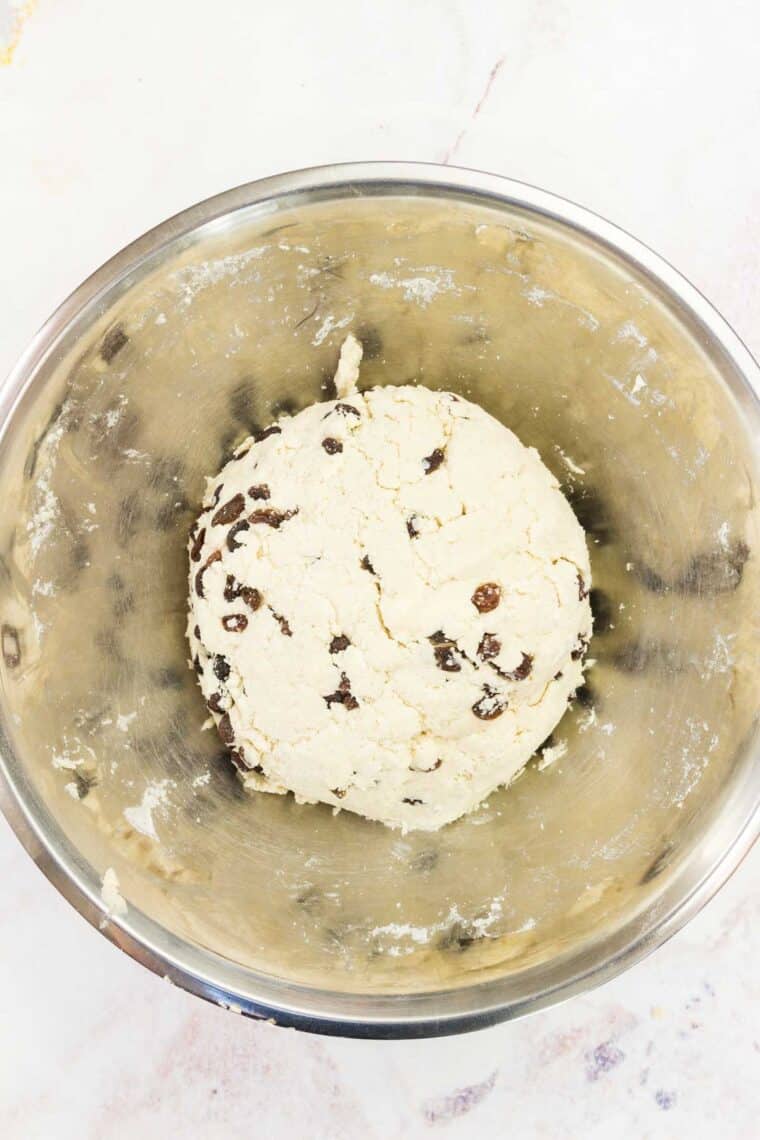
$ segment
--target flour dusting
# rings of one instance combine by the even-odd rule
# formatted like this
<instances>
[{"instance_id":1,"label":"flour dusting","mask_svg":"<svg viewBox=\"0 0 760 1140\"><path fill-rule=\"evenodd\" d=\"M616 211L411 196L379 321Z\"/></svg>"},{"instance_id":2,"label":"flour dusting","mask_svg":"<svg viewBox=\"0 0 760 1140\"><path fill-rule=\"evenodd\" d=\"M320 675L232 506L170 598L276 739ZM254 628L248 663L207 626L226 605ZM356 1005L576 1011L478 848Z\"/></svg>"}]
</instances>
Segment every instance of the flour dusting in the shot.
<instances>
[{"instance_id":1,"label":"flour dusting","mask_svg":"<svg viewBox=\"0 0 760 1140\"><path fill-rule=\"evenodd\" d=\"M462 291L455 284L453 271L444 268L428 266L420 269L415 276L395 276L386 272L374 273L369 276L370 283L384 289L401 288L405 299L425 308L441 293L451 293L458 294Z\"/></svg>"},{"instance_id":2,"label":"flour dusting","mask_svg":"<svg viewBox=\"0 0 760 1140\"><path fill-rule=\"evenodd\" d=\"M156 809L165 806L168 802L167 789L172 785L172 781L166 779L148 785L143 794L140 804L127 807L123 810L123 815L133 828L143 834L157 841L159 837L154 824L153 813Z\"/></svg>"}]
</instances>

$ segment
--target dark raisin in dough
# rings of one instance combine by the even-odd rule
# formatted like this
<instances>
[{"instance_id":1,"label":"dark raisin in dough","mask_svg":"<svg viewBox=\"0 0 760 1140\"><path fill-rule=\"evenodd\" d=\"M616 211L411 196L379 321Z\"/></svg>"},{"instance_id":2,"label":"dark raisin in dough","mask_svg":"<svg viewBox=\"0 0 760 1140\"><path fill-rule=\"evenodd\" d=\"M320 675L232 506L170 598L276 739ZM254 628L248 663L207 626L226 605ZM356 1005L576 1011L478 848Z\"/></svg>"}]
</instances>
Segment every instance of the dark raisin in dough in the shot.
<instances>
[{"instance_id":1,"label":"dark raisin in dough","mask_svg":"<svg viewBox=\"0 0 760 1140\"><path fill-rule=\"evenodd\" d=\"M242 513L245 508L245 499L243 493L238 493L217 510L212 519L212 525L227 525L236 521Z\"/></svg>"},{"instance_id":2,"label":"dark raisin in dough","mask_svg":"<svg viewBox=\"0 0 760 1140\"><path fill-rule=\"evenodd\" d=\"M341 679L338 688L334 693L324 697L324 699L329 710L334 703L343 705L347 710L354 710L359 707L359 703L351 692L350 683L349 679L345 673L341 673Z\"/></svg>"},{"instance_id":3,"label":"dark raisin in dough","mask_svg":"<svg viewBox=\"0 0 760 1140\"><path fill-rule=\"evenodd\" d=\"M413 515L407 519L406 526L407 532L410 538L413 539L417 537L419 533L416 527L415 522L416 516Z\"/></svg>"},{"instance_id":4,"label":"dark raisin in dough","mask_svg":"<svg viewBox=\"0 0 760 1140\"><path fill-rule=\"evenodd\" d=\"M215 692L208 698L207 703L209 710L219 715L223 715L229 707L228 700L226 696L220 692Z\"/></svg>"},{"instance_id":5,"label":"dark raisin in dough","mask_svg":"<svg viewBox=\"0 0 760 1140\"><path fill-rule=\"evenodd\" d=\"M360 419L360 413L358 409L352 405L344 402L340 402L335 405L333 412L346 416L351 415Z\"/></svg>"},{"instance_id":6,"label":"dark raisin in dough","mask_svg":"<svg viewBox=\"0 0 760 1140\"><path fill-rule=\"evenodd\" d=\"M585 599L589 596L589 590L582 574L579 570L577 574L578 592L579 600L583 601Z\"/></svg>"},{"instance_id":7,"label":"dark raisin in dough","mask_svg":"<svg viewBox=\"0 0 760 1140\"><path fill-rule=\"evenodd\" d=\"M233 525L227 533L226 542L228 549L232 552L240 548L242 544L237 541L237 535L247 531L250 527L248 520L241 520Z\"/></svg>"},{"instance_id":8,"label":"dark raisin in dough","mask_svg":"<svg viewBox=\"0 0 760 1140\"><path fill-rule=\"evenodd\" d=\"M525 679L531 674L534 660L533 656L528 654L523 653L521 662L514 671L503 674L506 678L512 681L520 681Z\"/></svg>"},{"instance_id":9,"label":"dark raisin in dough","mask_svg":"<svg viewBox=\"0 0 760 1140\"><path fill-rule=\"evenodd\" d=\"M213 662L213 671L216 677L222 682L226 682L230 674L230 666L226 658L222 655L216 655Z\"/></svg>"},{"instance_id":10,"label":"dark raisin in dough","mask_svg":"<svg viewBox=\"0 0 760 1140\"><path fill-rule=\"evenodd\" d=\"M365 554L362 559L360 564L363 569L367 571L372 575L376 575L376 572L370 560L369 556Z\"/></svg>"},{"instance_id":11,"label":"dark raisin in dough","mask_svg":"<svg viewBox=\"0 0 760 1140\"><path fill-rule=\"evenodd\" d=\"M322 446L328 455L334 455L343 451L343 446L342 442L332 437L326 437L322 442Z\"/></svg>"},{"instance_id":12,"label":"dark raisin in dough","mask_svg":"<svg viewBox=\"0 0 760 1140\"><path fill-rule=\"evenodd\" d=\"M248 493L253 500L269 500L271 497L271 492L268 484L263 484L253 485L248 489Z\"/></svg>"},{"instance_id":13,"label":"dark raisin in dough","mask_svg":"<svg viewBox=\"0 0 760 1140\"><path fill-rule=\"evenodd\" d=\"M351 643L349 639L346 635L339 635L332 638L329 649L330 654L335 654L343 651L350 646Z\"/></svg>"},{"instance_id":14,"label":"dark raisin in dough","mask_svg":"<svg viewBox=\"0 0 760 1140\"><path fill-rule=\"evenodd\" d=\"M575 661L579 660L586 654L589 644L589 640L584 636L579 634L578 640L575 646L571 652L571 659Z\"/></svg>"},{"instance_id":15,"label":"dark raisin in dough","mask_svg":"<svg viewBox=\"0 0 760 1140\"><path fill-rule=\"evenodd\" d=\"M190 554L191 561L200 561L202 549L205 539L206 531L205 527L194 534L191 531L192 543Z\"/></svg>"},{"instance_id":16,"label":"dark raisin in dough","mask_svg":"<svg viewBox=\"0 0 760 1140\"><path fill-rule=\"evenodd\" d=\"M438 631L428 638L434 649L434 655L436 666L444 672L460 672L462 667L455 654L458 648L455 642L447 638L442 631Z\"/></svg>"},{"instance_id":17,"label":"dark raisin in dough","mask_svg":"<svg viewBox=\"0 0 760 1140\"><path fill-rule=\"evenodd\" d=\"M445 450L437 447L431 454L422 460L423 466L426 474L430 474L436 471L443 464L445 457Z\"/></svg>"},{"instance_id":18,"label":"dark raisin in dough","mask_svg":"<svg viewBox=\"0 0 760 1140\"><path fill-rule=\"evenodd\" d=\"M279 624L281 632L284 636L291 637L293 636L292 631L286 619L280 614L270 608L270 611L275 621Z\"/></svg>"},{"instance_id":19,"label":"dark raisin in dough","mask_svg":"<svg viewBox=\"0 0 760 1140\"><path fill-rule=\"evenodd\" d=\"M195 576L195 583L196 593L201 597L205 597L203 583L203 576L211 564L221 559L221 551L217 550L211 553L201 568L197 572Z\"/></svg>"},{"instance_id":20,"label":"dark raisin in dough","mask_svg":"<svg viewBox=\"0 0 760 1140\"><path fill-rule=\"evenodd\" d=\"M254 438L255 442L259 443L272 436L277 434L281 434L281 428L275 424L269 427L255 433Z\"/></svg>"},{"instance_id":21,"label":"dark raisin in dough","mask_svg":"<svg viewBox=\"0 0 760 1140\"><path fill-rule=\"evenodd\" d=\"M227 745L234 743L234 732L230 718L228 713L224 713L217 725L217 727L221 740Z\"/></svg>"},{"instance_id":22,"label":"dark raisin in dough","mask_svg":"<svg viewBox=\"0 0 760 1140\"><path fill-rule=\"evenodd\" d=\"M491 721L501 716L507 707L507 702L490 685L486 684L483 687L483 696L472 706L472 710L475 716L484 721Z\"/></svg>"},{"instance_id":23,"label":"dark raisin in dough","mask_svg":"<svg viewBox=\"0 0 760 1140\"><path fill-rule=\"evenodd\" d=\"M299 513L297 508L283 511L275 508L261 508L252 512L248 517L248 521L252 524L265 524L275 529L279 529L283 522L287 521L294 517Z\"/></svg>"},{"instance_id":24,"label":"dark raisin in dough","mask_svg":"<svg viewBox=\"0 0 760 1140\"><path fill-rule=\"evenodd\" d=\"M409 798L405 797L402 801L403 803L411 805L418 805L423 804L423 800L418 798Z\"/></svg>"},{"instance_id":25,"label":"dark raisin in dough","mask_svg":"<svg viewBox=\"0 0 760 1140\"><path fill-rule=\"evenodd\" d=\"M222 625L227 632L241 633L247 628L248 620L245 614L237 614L225 615L222 619Z\"/></svg>"},{"instance_id":26,"label":"dark raisin in dough","mask_svg":"<svg viewBox=\"0 0 760 1140\"><path fill-rule=\"evenodd\" d=\"M501 598L501 588L497 583L491 582L480 584L473 594L471 599L472 603L479 612L484 613L491 612L499 605Z\"/></svg>"},{"instance_id":27,"label":"dark raisin in dough","mask_svg":"<svg viewBox=\"0 0 760 1140\"><path fill-rule=\"evenodd\" d=\"M497 657L501 651L502 647L501 643L496 636L490 633L484 633L477 650L477 655L484 661L490 661Z\"/></svg>"}]
</instances>

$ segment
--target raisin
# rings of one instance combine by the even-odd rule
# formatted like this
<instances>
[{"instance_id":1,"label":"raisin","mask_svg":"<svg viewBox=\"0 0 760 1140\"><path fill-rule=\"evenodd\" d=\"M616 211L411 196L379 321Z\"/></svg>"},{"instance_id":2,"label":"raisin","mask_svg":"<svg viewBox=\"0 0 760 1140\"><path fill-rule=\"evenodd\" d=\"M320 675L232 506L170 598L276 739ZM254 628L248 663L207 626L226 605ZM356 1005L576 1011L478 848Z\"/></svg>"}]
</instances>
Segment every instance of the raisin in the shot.
<instances>
[{"instance_id":1,"label":"raisin","mask_svg":"<svg viewBox=\"0 0 760 1140\"><path fill-rule=\"evenodd\" d=\"M202 528L195 534L195 526L191 532L192 543L190 551L190 559L195 562L200 561L202 549L206 533L206 529Z\"/></svg>"},{"instance_id":2,"label":"raisin","mask_svg":"<svg viewBox=\"0 0 760 1140\"><path fill-rule=\"evenodd\" d=\"M343 451L343 446L342 442L332 437L327 437L322 441L322 445L325 451L330 455L334 455Z\"/></svg>"},{"instance_id":3,"label":"raisin","mask_svg":"<svg viewBox=\"0 0 760 1140\"><path fill-rule=\"evenodd\" d=\"M195 584L196 592L200 597L204 597L203 580L203 576L205 572L211 564L221 559L221 550L216 550L209 556L204 564L197 572L195 576Z\"/></svg>"},{"instance_id":4,"label":"raisin","mask_svg":"<svg viewBox=\"0 0 760 1140\"><path fill-rule=\"evenodd\" d=\"M110 329L106 334L101 345L100 353L101 357L105 363L109 364L128 342L129 339L120 323Z\"/></svg>"},{"instance_id":5,"label":"raisin","mask_svg":"<svg viewBox=\"0 0 760 1140\"><path fill-rule=\"evenodd\" d=\"M520 681L527 678L531 674L534 660L533 656L528 654L523 653L521 662L514 671L503 674L506 678L512 681Z\"/></svg>"},{"instance_id":6,"label":"raisin","mask_svg":"<svg viewBox=\"0 0 760 1140\"><path fill-rule=\"evenodd\" d=\"M204 676L204 671L199 658L196 654L193 660L193 666L194 670L198 676Z\"/></svg>"},{"instance_id":7,"label":"raisin","mask_svg":"<svg viewBox=\"0 0 760 1140\"><path fill-rule=\"evenodd\" d=\"M501 599L501 588L497 583L491 582L480 584L473 594L471 599L472 603L480 613L492 612L499 604Z\"/></svg>"},{"instance_id":8,"label":"raisin","mask_svg":"<svg viewBox=\"0 0 760 1140\"><path fill-rule=\"evenodd\" d=\"M213 671L216 677L222 682L226 682L230 674L230 666L226 658L222 655L216 655L213 662Z\"/></svg>"},{"instance_id":9,"label":"raisin","mask_svg":"<svg viewBox=\"0 0 760 1140\"><path fill-rule=\"evenodd\" d=\"M248 494L255 500L269 500L271 496L269 485L264 483L265 484L253 485L248 490Z\"/></svg>"},{"instance_id":10,"label":"raisin","mask_svg":"<svg viewBox=\"0 0 760 1140\"><path fill-rule=\"evenodd\" d=\"M248 530L250 526L249 522L245 520L241 520L233 525L227 533L226 543L228 548L232 553L243 545L237 541L237 535Z\"/></svg>"},{"instance_id":11,"label":"raisin","mask_svg":"<svg viewBox=\"0 0 760 1140\"><path fill-rule=\"evenodd\" d=\"M477 653L481 660L485 661L489 661L498 656L501 651L502 647L501 643L495 635L489 633L485 633L478 646Z\"/></svg>"},{"instance_id":12,"label":"raisin","mask_svg":"<svg viewBox=\"0 0 760 1140\"><path fill-rule=\"evenodd\" d=\"M365 554L360 563L361 567L372 575L376 575L376 572L370 560L369 556Z\"/></svg>"},{"instance_id":13,"label":"raisin","mask_svg":"<svg viewBox=\"0 0 760 1140\"><path fill-rule=\"evenodd\" d=\"M416 516L415 515L408 517L406 524L406 529L411 540L418 536L419 532L416 527L415 522Z\"/></svg>"},{"instance_id":14,"label":"raisin","mask_svg":"<svg viewBox=\"0 0 760 1140\"><path fill-rule=\"evenodd\" d=\"M330 790L336 798L340 799L344 798L346 794L346 789L335 788Z\"/></svg>"},{"instance_id":15,"label":"raisin","mask_svg":"<svg viewBox=\"0 0 760 1140\"><path fill-rule=\"evenodd\" d=\"M228 574L226 580L224 591L224 599L229 603L241 597L253 612L259 609L262 601L262 597L260 593L256 588L240 585L232 574Z\"/></svg>"},{"instance_id":16,"label":"raisin","mask_svg":"<svg viewBox=\"0 0 760 1140\"><path fill-rule=\"evenodd\" d=\"M284 636L292 637L293 635L289 624L285 618L270 607L270 611L275 621L279 624L281 631Z\"/></svg>"},{"instance_id":17,"label":"raisin","mask_svg":"<svg viewBox=\"0 0 760 1140\"><path fill-rule=\"evenodd\" d=\"M589 641L585 636L579 634L577 643L571 652L571 659L575 661L579 660L584 656L588 649Z\"/></svg>"},{"instance_id":18,"label":"raisin","mask_svg":"<svg viewBox=\"0 0 760 1140\"><path fill-rule=\"evenodd\" d=\"M19 635L17 629L8 623L3 623L0 635L3 658L7 667L12 669L18 667L21 661L21 655Z\"/></svg>"},{"instance_id":19,"label":"raisin","mask_svg":"<svg viewBox=\"0 0 760 1140\"><path fill-rule=\"evenodd\" d=\"M220 692L213 693L208 699L207 704L209 710L219 715L223 715L229 706L227 703L223 704L227 699L225 695Z\"/></svg>"},{"instance_id":20,"label":"raisin","mask_svg":"<svg viewBox=\"0 0 760 1140\"><path fill-rule=\"evenodd\" d=\"M254 435L254 442L259 443L273 435L281 433L281 429L278 425L273 425L268 428L258 431Z\"/></svg>"},{"instance_id":21,"label":"raisin","mask_svg":"<svg viewBox=\"0 0 760 1140\"><path fill-rule=\"evenodd\" d=\"M418 805L423 804L423 800L416 798L408 798L404 797L402 801L403 803L411 805Z\"/></svg>"},{"instance_id":22,"label":"raisin","mask_svg":"<svg viewBox=\"0 0 760 1140\"><path fill-rule=\"evenodd\" d=\"M243 614L225 615L222 619L222 625L227 632L241 633L247 628L248 622L248 618Z\"/></svg>"},{"instance_id":23,"label":"raisin","mask_svg":"<svg viewBox=\"0 0 760 1140\"><path fill-rule=\"evenodd\" d=\"M240 589L240 596L253 612L257 611L260 607L262 602L262 597L260 591L254 587L242 586Z\"/></svg>"},{"instance_id":24,"label":"raisin","mask_svg":"<svg viewBox=\"0 0 760 1140\"><path fill-rule=\"evenodd\" d=\"M486 684L483 687L483 696L472 706L472 710L476 717L482 720L490 721L500 717L507 707L507 702L490 685Z\"/></svg>"},{"instance_id":25,"label":"raisin","mask_svg":"<svg viewBox=\"0 0 760 1140\"><path fill-rule=\"evenodd\" d=\"M442 464L445 458L445 452L442 448L437 448L428 456L423 458L422 462L426 474L430 474L436 471Z\"/></svg>"},{"instance_id":26,"label":"raisin","mask_svg":"<svg viewBox=\"0 0 760 1140\"><path fill-rule=\"evenodd\" d=\"M339 635L332 638L329 649L330 654L334 654L343 651L350 646L351 643L349 639L346 635Z\"/></svg>"},{"instance_id":27,"label":"raisin","mask_svg":"<svg viewBox=\"0 0 760 1140\"><path fill-rule=\"evenodd\" d=\"M344 416L352 415L360 419L360 413L358 409L351 404L340 402L335 405L333 411Z\"/></svg>"},{"instance_id":28,"label":"raisin","mask_svg":"<svg viewBox=\"0 0 760 1140\"><path fill-rule=\"evenodd\" d=\"M589 591L582 573L578 570L577 575L578 590L579 600L584 601L589 595Z\"/></svg>"},{"instance_id":29,"label":"raisin","mask_svg":"<svg viewBox=\"0 0 760 1140\"><path fill-rule=\"evenodd\" d=\"M212 525L227 525L236 521L242 513L245 508L245 499L243 493L238 493L216 511L212 519Z\"/></svg>"},{"instance_id":30,"label":"raisin","mask_svg":"<svg viewBox=\"0 0 760 1140\"><path fill-rule=\"evenodd\" d=\"M348 710L353 710L359 707L359 703L351 692L349 679L345 673L341 673L341 680L337 691L323 698L329 710L333 703L341 704Z\"/></svg>"},{"instance_id":31,"label":"raisin","mask_svg":"<svg viewBox=\"0 0 760 1140\"><path fill-rule=\"evenodd\" d=\"M224 713L217 725L217 729L222 740L227 745L234 743L234 732L230 718L228 713Z\"/></svg>"},{"instance_id":32,"label":"raisin","mask_svg":"<svg viewBox=\"0 0 760 1140\"><path fill-rule=\"evenodd\" d=\"M251 770L245 758L244 748L239 747L232 749L230 749L229 754L230 759L236 768L243 773ZM253 770L263 771L261 768Z\"/></svg>"},{"instance_id":33,"label":"raisin","mask_svg":"<svg viewBox=\"0 0 760 1140\"><path fill-rule=\"evenodd\" d=\"M282 523L289 520L298 514L298 508L282 511L275 508L260 508L251 513L248 517L248 521L252 524L264 524L278 530Z\"/></svg>"},{"instance_id":34,"label":"raisin","mask_svg":"<svg viewBox=\"0 0 760 1140\"><path fill-rule=\"evenodd\" d=\"M428 638L434 649L434 656L437 667L446 672L461 672L461 665L455 655L456 643L446 638L442 631L438 631Z\"/></svg>"},{"instance_id":35,"label":"raisin","mask_svg":"<svg viewBox=\"0 0 760 1140\"><path fill-rule=\"evenodd\" d=\"M207 508L210 510L212 506L213 507L218 505L221 495L223 491L223 484L221 484L216 487L214 491L213 496L211 507Z\"/></svg>"}]
</instances>

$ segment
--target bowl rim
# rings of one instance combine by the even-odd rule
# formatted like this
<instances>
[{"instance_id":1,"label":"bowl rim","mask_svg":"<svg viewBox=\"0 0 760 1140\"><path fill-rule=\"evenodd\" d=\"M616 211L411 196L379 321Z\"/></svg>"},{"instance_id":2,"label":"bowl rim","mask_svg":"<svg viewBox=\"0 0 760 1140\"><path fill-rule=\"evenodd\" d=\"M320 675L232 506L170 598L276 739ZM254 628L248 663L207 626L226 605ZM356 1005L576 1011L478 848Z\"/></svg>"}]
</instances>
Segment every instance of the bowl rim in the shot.
<instances>
[{"instance_id":1,"label":"bowl rim","mask_svg":"<svg viewBox=\"0 0 760 1140\"><path fill-rule=\"evenodd\" d=\"M756 796L729 842L681 896L653 916L651 927L631 936L628 928L636 916L627 918L621 929L593 944L599 960L567 970L564 977L521 997L509 996L509 979L491 979L457 989L410 994L343 993L286 981L246 968L178 937L132 906L122 918L108 913L93 869L78 853L22 773L11 770L4 745L0 749L0 806L18 839L52 884L102 934L139 962L172 983L240 1014L311 1032L365 1038L402 1038L436 1036L484 1027L542 1009L611 979L655 950L695 916L742 862L760 832L760 780L754 778ZM0 389L0 443L6 434L18 405L42 365L73 321L160 250L242 209L270 204L274 213L282 199L288 209L295 194L367 192L451 196L520 209L555 222L596 243L659 286L689 314L711 342L722 350L739 375L737 386L760 410L760 369L745 344L706 298L674 267L625 230L569 200L526 183L477 170L433 164L383 161L324 165L292 171L249 182L196 203L144 233L103 264L64 300L32 339ZM561 960L572 968L573 954Z\"/></svg>"}]
</instances>

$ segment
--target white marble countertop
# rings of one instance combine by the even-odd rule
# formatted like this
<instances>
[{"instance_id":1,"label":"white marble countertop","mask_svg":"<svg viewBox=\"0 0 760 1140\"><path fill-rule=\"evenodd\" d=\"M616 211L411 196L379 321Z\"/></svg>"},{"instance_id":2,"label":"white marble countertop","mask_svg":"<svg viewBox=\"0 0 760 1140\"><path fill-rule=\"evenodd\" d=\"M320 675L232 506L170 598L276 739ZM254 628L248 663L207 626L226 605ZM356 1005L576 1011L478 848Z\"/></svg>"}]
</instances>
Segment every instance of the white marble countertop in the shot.
<instances>
[{"instance_id":1,"label":"white marble countertop","mask_svg":"<svg viewBox=\"0 0 760 1140\"><path fill-rule=\"evenodd\" d=\"M756 133L760 88L756 57L760 18L754 3L670 5L654 0L623 6L604 0L477 0L393 0L365 6L332 0L259 5L237 0L134 0L127 6L92 0L0 0L0 37L18 40L14 52L0 50L0 212L2 235L0 374L4 375L44 317L86 274L140 232L197 199L267 173L321 162L373 158L449 161L509 174L571 197L622 224L673 262L712 299L757 355L760 350L760 154ZM0 983L0 1135L9 1140L211 1137L415 1138L433 1135L498 1137L748 1137L757 1133L760 1044L752 1033L758 1007L756 960L760 949L758 851L693 923L642 965L590 995L522 1021L469 1036L428 1042L367 1043L316 1038L241 1020L162 983L96 935L45 881L0 821Z\"/></svg>"}]
</instances>

